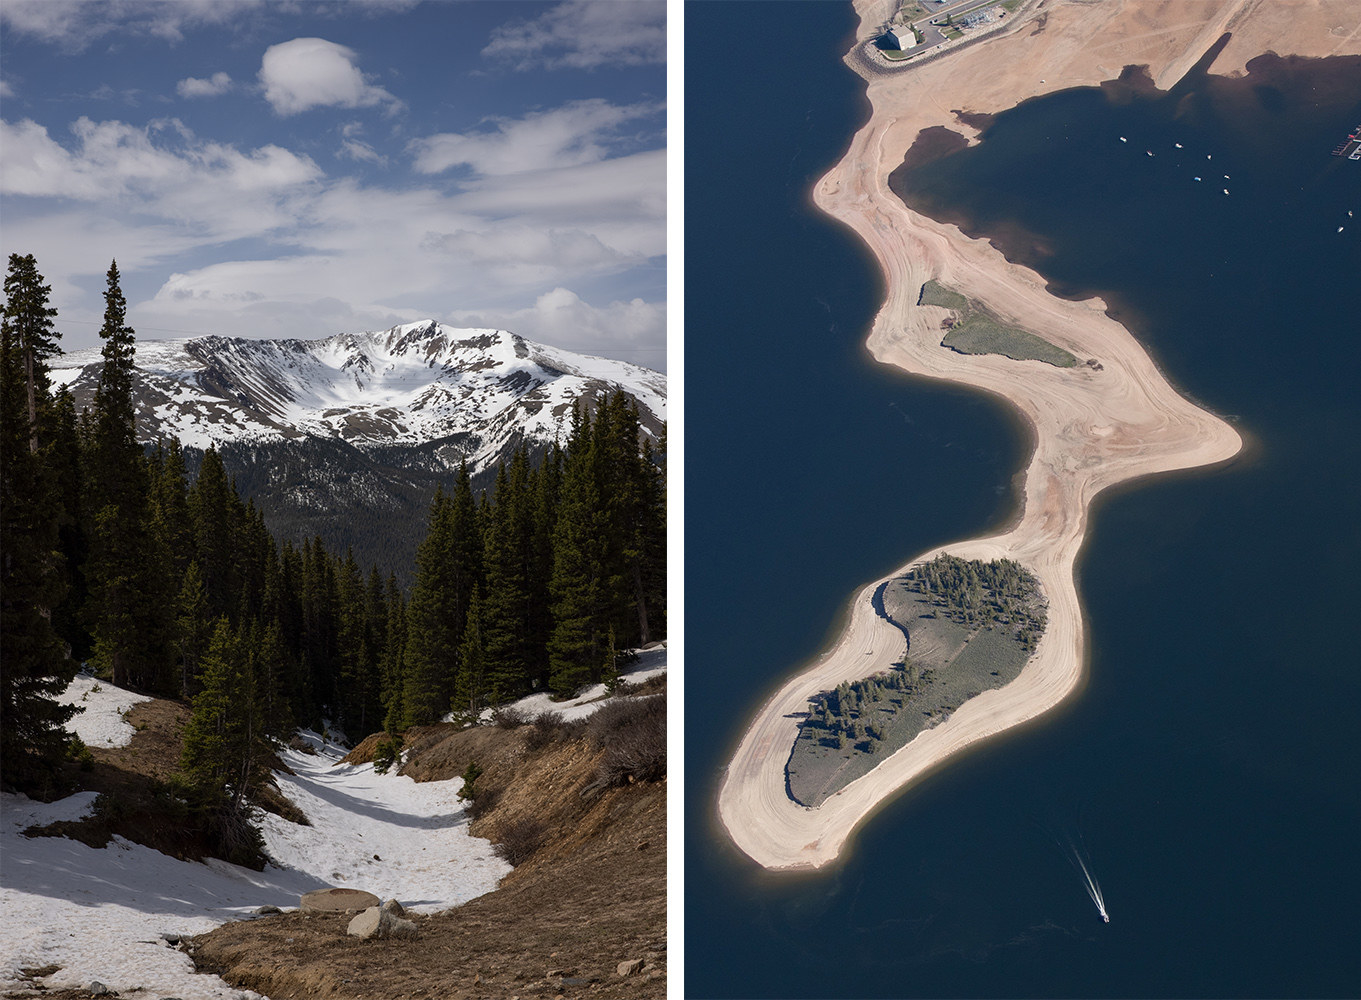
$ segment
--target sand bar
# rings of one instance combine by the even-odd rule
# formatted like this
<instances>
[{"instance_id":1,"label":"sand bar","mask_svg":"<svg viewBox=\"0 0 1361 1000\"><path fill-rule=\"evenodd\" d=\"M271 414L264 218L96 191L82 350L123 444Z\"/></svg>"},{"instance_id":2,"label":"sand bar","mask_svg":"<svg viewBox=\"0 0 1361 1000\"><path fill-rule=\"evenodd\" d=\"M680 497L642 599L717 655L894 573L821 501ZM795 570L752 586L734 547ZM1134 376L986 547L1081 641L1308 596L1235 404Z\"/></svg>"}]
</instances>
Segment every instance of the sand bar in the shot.
<instances>
[{"instance_id":1,"label":"sand bar","mask_svg":"<svg viewBox=\"0 0 1361 1000\"><path fill-rule=\"evenodd\" d=\"M1361 4L1354 0L1104 0L1033 0L990 37L920 65L889 69L861 49L896 7L896 0L858 0L859 42L846 61L866 79L873 113L842 159L814 188L815 204L854 229L878 256L888 290L867 342L875 358L914 373L963 383L996 393L1014 404L1035 429L1036 448L1024 477L1022 515L1006 532L918 554L893 575L945 551L964 558L1012 558L1034 571L1049 598L1049 626L1033 658L1012 683L967 701L944 723L922 734L813 810L787 797L784 768L809 696L886 668L903 654L902 633L875 615L869 599L879 580L869 582L854 596L845 629L829 651L788 681L761 707L727 768L719 795L719 817L736 845L770 870L819 868L835 860L853 829L888 797L965 747L1043 714L1075 691L1083 678L1085 641L1072 569L1084 538L1090 503L1104 488L1139 477L1228 461L1243 443L1231 425L1178 396L1128 330L1108 317L1099 298L1075 303L1051 296L1037 273L1010 263L991 245L909 211L889 189L887 179L923 127L944 125L973 139L977 134L952 111L996 113L1038 94L1115 79L1126 65L1144 65L1160 89L1172 86L1226 30L1233 36L1211 67L1216 74L1241 75L1248 60L1267 51L1312 56L1361 53ZM940 346L942 309L916 305L921 284L934 278L1082 359L1097 359L1102 367L1063 368L987 355L962 356Z\"/></svg>"}]
</instances>

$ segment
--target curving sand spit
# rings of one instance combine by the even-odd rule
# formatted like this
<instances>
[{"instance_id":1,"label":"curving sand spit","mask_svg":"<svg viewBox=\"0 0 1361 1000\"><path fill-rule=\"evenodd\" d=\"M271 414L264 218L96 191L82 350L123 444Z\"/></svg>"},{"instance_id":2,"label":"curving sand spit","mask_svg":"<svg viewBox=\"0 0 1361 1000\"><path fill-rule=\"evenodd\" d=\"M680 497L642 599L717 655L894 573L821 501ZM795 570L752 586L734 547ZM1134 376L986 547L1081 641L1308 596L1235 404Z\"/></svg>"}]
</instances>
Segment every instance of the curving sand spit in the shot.
<instances>
[{"instance_id":1,"label":"curving sand spit","mask_svg":"<svg viewBox=\"0 0 1361 1000\"><path fill-rule=\"evenodd\" d=\"M788 682L761 708L727 769L719 796L720 819L739 848L770 869L817 868L834 861L850 833L882 801L962 748L1047 712L1076 690L1083 675L1084 628L1073 573L1093 497L1109 486L1141 476L1223 462L1237 454L1243 442L1231 426L1178 395L1126 329L1106 316L1100 299L1073 303L1050 296L1037 273L1009 263L992 246L907 210L886 183L921 129L938 124L975 136L951 111L998 112L1037 94L1114 79L1126 65L1146 65L1159 88L1171 87L1227 29L1234 36L1213 65L1215 73L1239 75L1248 60L1270 49L1284 55L1361 54L1361 4L1354 0L1104 0L1032 0L1005 30L917 67L887 70L862 48L896 5L895 0L858 0L859 42L846 61L867 79L873 113L841 161L814 189L815 204L854 229L874 250L886 275L887 296L867 342L876 359L915 373L965 383L1002 395L1022 412L1035 429L1036 449L1024 477L1024 511L1003 534L945 546L912 559L902 569L946 551L965 558L1013 558L1037 574L1050 600L1048 627L1035 655L1014 682L965 702L946 722L924 733L814 810L797 804L786 793L784 769L808 696L885 668L904 652L900 632L875 616L869 601L877 580L855 594L845 630L830 650ZM992 311L1101 366L1059 369L1040 362L960 355L939 346L944 309L915 305L922 284L932 278L987 304Z\"/></svg>"}]
</instances>

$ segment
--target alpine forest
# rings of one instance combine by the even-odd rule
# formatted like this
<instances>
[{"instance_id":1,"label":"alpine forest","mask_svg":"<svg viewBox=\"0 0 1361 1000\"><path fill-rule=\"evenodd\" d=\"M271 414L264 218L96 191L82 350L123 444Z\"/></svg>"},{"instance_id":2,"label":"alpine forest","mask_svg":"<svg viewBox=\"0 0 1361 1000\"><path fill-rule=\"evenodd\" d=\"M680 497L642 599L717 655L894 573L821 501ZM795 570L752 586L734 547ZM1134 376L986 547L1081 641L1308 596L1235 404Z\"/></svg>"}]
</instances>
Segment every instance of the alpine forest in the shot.
<instances>
[{"instance_id":1,"label":"alpine forest","mask_svg":"<svg viewBox=\"0 0 1361 1000\"><path fill-rule=\"evenodd\" d=\"M56 700L82 668L115 684L192 705L175 794L232 855L250 857L252 831L245 818L269 772L273 746L300 726L337 729L356 739L381 730L393 735L447 718L474 721L488 708L539 690L567 696L592 683L614 684L625 651L666 637L665 461L640 432L636 404L622 392L576 408L567 440L534 454L524 444L497 468L494 489L475 495L467 466L434 496L408 590L376 567L365 569L318 537L297 543L273 537L257 504L241 496L212 448L191 477L178 440L139 443L134 410L134 340L115 263L107 271L101 372L93 405L79 412L65 387L53 390L47 361L61 352L50 295L33 255L10 254L5 280L0 368L0 424L3 662L0 685L0 778L5 788L52 794L63 761L80 758L79 740L63 726L77 710Z\"/></svg>"}]
</instances>

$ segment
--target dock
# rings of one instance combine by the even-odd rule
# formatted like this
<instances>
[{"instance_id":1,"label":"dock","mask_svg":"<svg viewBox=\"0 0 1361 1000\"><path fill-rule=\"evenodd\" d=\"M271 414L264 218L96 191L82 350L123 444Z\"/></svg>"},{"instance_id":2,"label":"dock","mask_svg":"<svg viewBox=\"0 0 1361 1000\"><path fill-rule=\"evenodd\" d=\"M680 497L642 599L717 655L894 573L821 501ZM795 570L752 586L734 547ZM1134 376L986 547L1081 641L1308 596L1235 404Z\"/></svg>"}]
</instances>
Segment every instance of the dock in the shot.
<instances>
[{"instance_id":1,"label":"dock","mask_svg":"<svg viewBox=\"0 0 1361 1000\"><path fill-rule=\"evenodd\" d=\"M1358 125L1331 153L1335 156L1342 156L1352 160L1361 160L1361 125Z\"/></svg>"}]
</instances>

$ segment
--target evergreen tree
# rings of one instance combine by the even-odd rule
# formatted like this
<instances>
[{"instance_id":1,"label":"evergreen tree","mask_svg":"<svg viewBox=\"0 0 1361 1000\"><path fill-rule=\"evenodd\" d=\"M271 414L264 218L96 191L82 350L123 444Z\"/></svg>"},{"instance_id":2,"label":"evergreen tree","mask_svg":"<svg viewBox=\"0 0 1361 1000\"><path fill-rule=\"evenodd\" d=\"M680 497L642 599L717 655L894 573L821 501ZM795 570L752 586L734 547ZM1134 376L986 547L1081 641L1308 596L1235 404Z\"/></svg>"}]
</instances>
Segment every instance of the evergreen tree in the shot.
<instances>
[{"instance_id":1,"label":"evergreen tree","mask_svg":"<svg viewBox=\"0 0 1361 1000\"><path fill-rule=\"evenodd\" d=\"M63 385L56 394L52 408L51 439L46 454L53 487L53 512L57 519L58 543L66 595L52 612L52 626L70 648L72 658L79 662L87 660L92 653L93 641L88 630L85 612L88 601L88 588L86 584L86 565L89 555L89 543L82 503L84 490L82 468L82 446L74 400L67 388Z\"/></svg>"},{"instance_id":2,"label":"evergreen tree","mask_svg":"<svg viewBox=\"0 0 1361 1000\"><path fill-rule=\"evenodd\" d=\"M446 710L456 667L456 631L453 619L455 604L448 553L452 545L452 509L449 497L439 488L430 507L428 532L417 551L417 572L409 603L403 677L402 712L399 730L435 721Z\"/></svg>"},{"instance_id":3,"label":"evergreen tree","mask_svg":"<svg viewBox=\"0 0 1361 1000\"><path fill-rule=\"evenodd\" d=\"M475 585L468 612L464 634L459 650L460 667L452 703L452 709L456 717L461 716L469 722L476 721L484 707L499 700L495 691L490 685L486 667L486 651L482 622L484 615L484 606L480 585Z\"/></svg>"},{"instance_id":4,"label":"evergreen tree","mask_svg":"<svg viewBox=\"0 0 1361 1000\"><path fill-rule=\"evenodd\" d=\"M30 452L37 452L39 448L39 404L49 393L46 359L61 352L56 342L60 335L55 331L52 319L58 312L49 305L50 286L43 283L33 255L10 254L4 289L6 300L3 311L3 320L18 356L16 360L21 367L26 406L26 426L28 430Z\"/></svg>"},{"instance_id":5,"label":"evergreen tree","mask_svg":"<svg viewBox=\"0 0 1361 1000\"><path fill-rule=\"evenodd\" d=\"M0 633L4 666L0 673L0 762L4 766L3 785L16 788L49 785L69 740L63 725L77 710L57 703L55 697L67 688L76 671L52 625L52 611L63 595L63 576L58 546L57 506L53 501L53 483L42 457L32 446L35 439L34 418L40 400L29 406L30 371L19 326L12 314L16 307L7 302L0 330ZM33 354L35 379L41 372L42 356ZM37 384L45 396L45 376ZM11 294L11 282L6 280L6 295Z\"/></svg>"},{"instance_id":6,"label":"evergreen tree","mask_svg":"<svg viewBox=\"0 0 1361 1000\"><path fill-rule=\"evenodd\" d=\"M198 475L188 496L188 506L193 527L194 555L202 574L212 617L227 616L240 591L233 550L232 513L232 489L220 456L215 447L210 447L203 456Z\"/></svg>"},{"instance_id":7,"label":"evergreen tree","mask_svg":"<svg viewBox=\"0 0 1361 1000\"><path fill-rule=\"evenodd\" d=\"M207 651L203 658L202 689L194 698L192 715L184 730L181 768L190 785L197 807L206 814L228 860L252 861L259 856L260 838L246 820L253 793L267 780L269 747L259 701L257 683L243 637L233 630L225 616L218 619Z\"/></svg>"},{"instance_id":8,"label":"evergreen tree","mask_svg":"<svg viewBox=\"0 0 1361 1000\"><path fill-rule=\"evenodd\" d=\"M86 479L93 517L90 583L95 663L110 672L115 685L136 684L159 690L170 688L169 616L174 593L168 593L163 553L158 551L151 528L147 497L147 471L141 448L136 439L133 394L134 331L125 323L126 304L121 291L116 261L108 270L104 324L101 329L103 363L94 401L94 437Z\"/></svg>"},{"instance_id":9,"label":"evergreen tree","mask_svg":"<svg viewBox=\"0 0 1361 1000\"><path fill-rule=\"evenodd\" d=\"M465 463L461 468L452 498L438 491L430 513L430 529L417 554L417 577L410 600L407 630L403 703L403 727L428 724L443 716L452 700L458 668L458 653L462 644L474 587L480 583L482 568L482 546L477 505L471 492L471 479Z\"/></svg>"},{"instance_id":10,"label":"evergreen tree","mask_svg":"<svg viewBox=\"0 0 1361 1000\"><path fill-rule=\"evenodd\" d=\"M486 542L485 560L487 584L482 605L482 629L485 640L485 669L492 700L498 702L512 699L526 693L530 688L531 656L529 648L531 615L528 575L532 570L530 548L533 544L527 453L522 446L514 454L509 475L503 465L498 467L492 520Z\"/></svg>"},{"instance_id":11,"label":"evergreen tree","mask_svg":"<svg viewBox=\"0 0 1361 1000\"><path fill-rule=\"evenodd\" d=\"M338 712L339 675L337 651L337 585L335 568L319 536L304 544L302 556L303 569L302 588L303 634L302 654L303 668L310 683L307 717L318 722L323 711Z\"/></svg>"},{"instance_id":12,"label":"evergreen tree","mask_svg":"<svg viewBox=\"0 0 1361 1000\"><path fill-rule=\"evenodd\" d=\"M593 438L591 419L583 407L574 412L571 438L568 446L553 537L553 571L549 582L553 628L548 645L551 688L562 694L570 694L596 677L602 659L601 627L605 541L599 519L600 502L592 442Z\"/></svg>"},{"instance_id":13,"label":"evergreen tree","mask_svg":"<svg viewBox=\"0 0 1361 1000\"><path fill-rule=\"evenodd\" d=\"M369 626L366 595L359 569L351 549L337 570L337 641L339 688L336 710L339 724L355 740L361 739L377 721L374 706L380 689Z\"/></svg>"},{"instance_id":14,"label":"evergreen tree","mask_svg":"<svg viewBox=\"0 0 1361 1000\"><path fill-rule=\"evenodd\" d=\"M382 656L384 730L392 734L403 732L405 715L403 699L405 671L404 664L407 612L405 601L394 575L389 575L386 592L387 637Z\"/></svg>"},{"instance_id":15,"label":"evergreen tree","mask_svg":"<svg viewBox=\"0 0 1361 1000\"><path fill-rule=\"evenodd\" d=\"M177 604L176 637L181 666L181 696L188 698L197 693L200 664L210 636L211 620L209 616L207 596L198 564L191 562L184 575Z\"/></svg>"}]
</instances>

